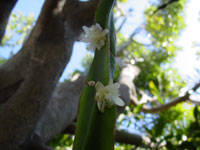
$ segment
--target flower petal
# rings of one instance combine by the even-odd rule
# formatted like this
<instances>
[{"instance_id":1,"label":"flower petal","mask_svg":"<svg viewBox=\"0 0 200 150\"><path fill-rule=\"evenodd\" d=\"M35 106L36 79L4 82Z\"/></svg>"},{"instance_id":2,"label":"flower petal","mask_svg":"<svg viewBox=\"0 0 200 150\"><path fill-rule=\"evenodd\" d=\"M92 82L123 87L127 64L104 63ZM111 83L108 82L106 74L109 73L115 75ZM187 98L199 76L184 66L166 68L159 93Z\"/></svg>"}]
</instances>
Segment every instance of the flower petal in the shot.
<instances>
[{"instance_id":1,"label":"flower petal","mask_svg":"<svg viewBox=\"0 0 200 150\"><path fill-rule=\"evenodd\" d=\"M99 44L97 44L96 48L97 46L97 50L101 50L101 47L103 47Z\"/></svg>"},{"instance_id":2,"label":"flower petal","mask_svg":"<svg viewBox=\"0 0 200 150\"><path fill-rule=\"evenodd\" d=\"M90 41L91 40L87 37L83 37L81 40L82 42L89 43Z\"/></svg>"},{"instance_id":3,"label":"flower petal","mask_svg":"<svg viewBox=\"0 0 200 150\"><path fill-rule=\"evenodd\" d=\"M109 84L105 86L99 81L97 82L95 86L96 90L95 100L97 101L97 104L99 111L103 112L106 107L109 108L116 104L116 105L120 106L124 106L125 105L124 101L120 98L119 97L120 93L119 95L119 90L117 89L121 86L117 83L114 83L113 85L113 81L111 78L109 81Z\"/></svg>"},{"instance_id":4,"label":"flower petal","mask_svg":"<svg viewBox=\"0 0 200 150\"><path fill-rule=\"evenodd\" d=\"M100 43L99 43L101 47L105 45L105 41L103 40L101 40Z\"/></svg>"},{"instance_id":5,"label":"flower petal","mask_svg":"<svg viewBox=\"0 0 200 150\"><path fill-rule=\"evenodd\" d=\"M97 104L99 111L104 112L105 106L105 102L103 101L98 101Z\"/></svg>"},{"instance_id":6,"label":"flower petal","mask_svg":"<svg viewBox=\"0 0 200 150\"><path fill-rule=\"evenodd\" d=\"M85 34L84 38L82 38L81 42L89 43L89 47L88 45L87 50L91 50L95 51L96 49L101 50L101 46L102 48L105 44L106 37L105 37L108 32L108 29L104 29L104 31L101 26L97 23L94 25L93 25L89 28L86 26L84 26L82 27L85 33Z\"/></svg>"},{"instance_id":7,"label":"flower petal","mask_svg":"<svg viewBox=\"0 0 200 150\"><path fill-rule=\"evenodd\" d=\"M90 31L90 29L86 26L84 26L82 27L85 33L88 34Z\"/></svg>"},{"instance_id":8,"label":"flower petal","mask_svg":"<svg viewBox=\"0 0 200 150\"><path fill-rule=\"evenodd\" d=\"M96 24L96 28L100 30L102 30L102 28L97 22Z\"/></svg>"},{"instance_id":9,"label":"flower petal","mask_svg":"<svg viewBox=\"0 0 200 150\"><path fill-rule=\"evenodd\" d=\"M86 49L89 50L94 50L95 49L95 45L90 43L90 44L87 45Z\"/></svg>"},{"instance_id":10,"label":"flower petal","mask_svg":"<svg viewBox=\"0 0 200 150\"><path fill-rule=\"evenodd\" d=\"M99 81L98 81L95 86L95 87L97 91L104 88L104 85Z\"/></svg>"},{"instance_id":11,"label":"flower petal","mask_svg":"<svg viewBox=\"0 0 200 150\"><path fill-rule=\"evenodd\" d=\"M113 83L113 79L111 79L110 78L109 83L108 85L112 85Z\"/></svg>"},{"instance_id":12,"label":"flower petal","mask_svg":"<svg viewBox=\"0 0 200 150\"><path fill-rule=\"evenodd\" d=\"M112 99L112 100L116 105L120 106L124 106L125 104L123 100L117 96L113 96Z\"/></svg>"},{"instance_id":13,"label":"flower petal","mask_svg":"<svg viewBox=\"0 0 200 150\"><path fill-rule=\"evenodd\" d=\"M104 37L109 31L108 29L104 29L104 30L102 33Z\"/></svg>"},{"instance_id":14,"label":"flower petal","mask_svg":"<svg viewBox=\"0 0 200 150\"><path fill-rule=\"evenodd\" d=\"M116 88L117 90L120 86L120 84L119 83L115 83L111 85L108 85L112 88Z\"/></svg>"}]
</instances>

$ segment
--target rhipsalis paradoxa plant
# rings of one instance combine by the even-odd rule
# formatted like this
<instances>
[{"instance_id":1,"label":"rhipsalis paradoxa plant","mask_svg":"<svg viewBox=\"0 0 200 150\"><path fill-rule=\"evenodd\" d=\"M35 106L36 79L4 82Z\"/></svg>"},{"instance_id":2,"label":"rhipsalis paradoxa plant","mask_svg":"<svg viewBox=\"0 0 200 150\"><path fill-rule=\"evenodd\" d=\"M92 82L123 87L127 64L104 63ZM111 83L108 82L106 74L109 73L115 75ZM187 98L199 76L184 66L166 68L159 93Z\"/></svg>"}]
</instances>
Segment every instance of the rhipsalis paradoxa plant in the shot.
<instances>
[{"instance_id":1,"label":"rhipsalis paradoxa plant","mask_svg":"<svg viewBox=\"0 0 200 150\"><path fill-rule=\"evenodd\" d=\"M78 116L77 126L73 148L75 150L114 150L114 131L115 123L116 105L123 106L124 102L119 98L119 90L118 92L119 84L117 83L113 83L113 79L115 64L115 58L116 43L114 27L112 10L115 0L101 0L95 14L95 22L93 26L89 27L84 26L83 29L85 32L85 36L81 41L88 43L87 49L95 51L95 55L87 77L87 83L84 88L81 95Z\"/></svg>"}]
</instances>

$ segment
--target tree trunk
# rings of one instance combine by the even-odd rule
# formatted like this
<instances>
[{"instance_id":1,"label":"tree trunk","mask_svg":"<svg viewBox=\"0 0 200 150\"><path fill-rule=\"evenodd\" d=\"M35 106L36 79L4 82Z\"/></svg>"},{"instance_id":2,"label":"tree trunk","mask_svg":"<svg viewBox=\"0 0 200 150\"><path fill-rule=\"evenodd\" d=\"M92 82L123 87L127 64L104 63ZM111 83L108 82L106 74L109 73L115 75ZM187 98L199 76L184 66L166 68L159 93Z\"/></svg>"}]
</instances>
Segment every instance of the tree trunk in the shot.
<instances>
[{"instance_id":1,"label":"tree trunk","mask_svg":"<svg viewBox=\"0 0 200 150\"><path fill-rule=\"evenodd\" d=\"M30 140L37 123L48 104L54 89L61 75L71 56L73 44L78 38L82 30L82 26L86 24L89 25L93 22L94 12L98 3L98 1L85 2L85 3L77 1L51 0L46 0L36 24L27 40L20 51L4 64L0 66L0 145L0 149L7 150L18 150L25 149L24 146ZM4 21L0 23L0 36L3 36L5 29L5 24L6 24L10 13L16 2L14 0L9 5L9 9L2 14ZM0 5L2 12L4 7ZM1 15L0 19L2 19Z\"/></svg>"}]
</instances>

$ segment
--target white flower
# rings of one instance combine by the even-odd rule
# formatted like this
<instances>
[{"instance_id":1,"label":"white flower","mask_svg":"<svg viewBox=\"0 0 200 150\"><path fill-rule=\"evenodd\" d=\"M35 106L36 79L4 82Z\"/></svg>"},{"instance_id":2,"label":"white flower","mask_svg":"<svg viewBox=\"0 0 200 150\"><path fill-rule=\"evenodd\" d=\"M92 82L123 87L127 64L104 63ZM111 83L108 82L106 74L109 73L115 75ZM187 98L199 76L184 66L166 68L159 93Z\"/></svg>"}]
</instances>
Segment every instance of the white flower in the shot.
<instances>
[{"instance_id":1,"label":"white flower","mask_svg":"<svg viewBox=\"0 0 200 150\"><path fill-rule=\"evenodd\" d=\"M95 50L97 48L98 50L102 49L100 48L105 45L106 36L108 33L108 29L104 29L104 31L98 23L96 23L96 24L92 26L89 28L85 26L83 26L83 30L85 31L85 35L82 39L81 41L87 43L89 43L87 47L88 50Z\"/></svg>"},{"instance_id":2,"label":"white flower","mask_svg":"<svg viewBox=\"0 0 200 150\"><path fill-rule=\"evenodd\" d=\"M113 81L112 79L108 82L110 83L106 86L105 86L99 81L97 82L95 86L96 90L95 100L97 101L97 104L99 111L104 112L105 107L109 107L108 108L114 105L115 104L119 106L124 106L125 104L123 100L119 98L120 94L119 95L119 90L117 89L121 86L117 83L114 83L113 85Z\"/></svg>"}]
</instances>

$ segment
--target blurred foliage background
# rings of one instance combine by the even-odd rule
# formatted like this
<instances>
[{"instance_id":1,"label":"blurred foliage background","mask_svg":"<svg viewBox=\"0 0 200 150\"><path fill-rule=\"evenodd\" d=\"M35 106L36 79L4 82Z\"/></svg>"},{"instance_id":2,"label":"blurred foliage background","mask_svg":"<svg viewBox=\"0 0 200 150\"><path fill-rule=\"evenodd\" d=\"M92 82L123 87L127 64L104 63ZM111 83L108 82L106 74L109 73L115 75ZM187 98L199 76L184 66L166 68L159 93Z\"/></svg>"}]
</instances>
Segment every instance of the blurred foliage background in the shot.
<instances>
[{"instance_id":1,"label":"blurred foliage background","mask_svg":"<svg viewBox=\"0 0 200 150\"><path fill-rule=\"evenodd\" d=\"M134 17L138 18L134 10L137 6L133 6L129 5L131 0L121 0L116 3L114 11L117 34L117 45L118 49L117 56L119 58L126 64L130 64L139 67L141 71L138 77L133 81L136 87L137 97L140 101L142 97L141 91L146 93L151 98L156 97L158 101L147 101L146 105L151 107L166 103L178 97L182 96L184 90L188 88L188 84L196 85L199 79L189 80L193 83L188 83L188 81L184 80L174 67L174 62L177 55L177 52L182 50L182 48L176 45L176 41L180 36L186 25L184 20L185 16L185 8L187 4L186 0L175 0L165 7L163 4L169 3L169 0L153 0L148 2L148 7L143 12L143 18L139 25L134 25L130 32L129 28L125 29L127 24L131 24L126 20L131 16L133 25L135 21ZM141 106L135 106L131 104L125 108L125 112L118 117L117 122L117 128L142 135L148 136L150 144L144 146L126 145L128 144L116 143L115 146L115 150L144 150L148 149L171 150L196 150L200 150L200 99L195 99L198 100L198 104L193 104L184 102L176 105L162 112L152 114L141 112ZM10 20L7 30L6 36L4 38L1 46L13 47L22 44L30 32L35 20L34 16L31 14L27 16L20 12L16 14L12 14ZM52 147L56 150L70 150L72 147L74 136L63 134L58 136L50 142ZM92 53L88 53L82 61L83 70L76 70L64 81L67 82L77 74L86 75L94 55ZM120 66L116 66L115 80L118 80L121 70ZM199 97L199 90L193 92L192 96ZM0 56L0 62L1 64L5 62L6 58ZM194 45L199 48L200 41L197 41ZM200 57L200 52L199 50L196 52L198 60ZM200 75L198 69L196 74ZM187 76L190 76L189 71Z\"/></svg>"}]
</instances>

